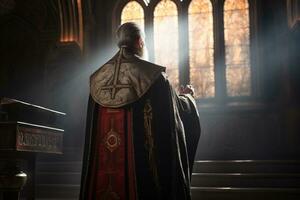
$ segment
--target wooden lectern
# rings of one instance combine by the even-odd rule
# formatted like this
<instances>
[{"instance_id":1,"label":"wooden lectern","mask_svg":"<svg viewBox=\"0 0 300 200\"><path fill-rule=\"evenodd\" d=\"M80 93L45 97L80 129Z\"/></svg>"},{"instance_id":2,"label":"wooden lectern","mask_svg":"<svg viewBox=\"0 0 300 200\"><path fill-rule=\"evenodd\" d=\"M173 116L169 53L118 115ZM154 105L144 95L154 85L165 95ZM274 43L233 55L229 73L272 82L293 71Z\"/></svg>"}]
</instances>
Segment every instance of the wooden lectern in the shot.
<instances>
[{"instance_id":1,"label":"wooden lectern","mask_svg":"<svg viewBox=\"0 0 300 200\"><path fill-rule=\"evenodd\" d=\"M0 98L0 200L14 200L19 199L20 196L25 199L31 200L35 198L35 159L37 153L41 153L62 154L63 140L63 119L66 113L63 113L16 100L5 98Z\"/></svg>"}]
</instances>

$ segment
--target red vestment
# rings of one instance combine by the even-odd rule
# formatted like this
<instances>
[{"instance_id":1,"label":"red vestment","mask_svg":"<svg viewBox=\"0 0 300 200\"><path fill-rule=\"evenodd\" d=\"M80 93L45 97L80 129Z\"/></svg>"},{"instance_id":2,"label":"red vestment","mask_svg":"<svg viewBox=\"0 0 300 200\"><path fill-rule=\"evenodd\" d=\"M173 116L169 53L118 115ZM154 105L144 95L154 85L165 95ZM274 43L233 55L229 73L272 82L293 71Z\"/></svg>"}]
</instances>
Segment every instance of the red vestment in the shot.
<instances>
[{"instance_id":1,"label":"red vestment","mask_svg":"<svg viewBox=\"0 0 300 200\"><path fill-rule=\"evenodd\" d=\"M127 47L122 47L118 53L91 76L90 81L90 98L88 106L87 126L83 162L82 177L80 195L80 200L164 200L168 199L177 200L191 200L190 187L190 176L200 135L200 126L196 104L191 96L178 96L170 85L164 73L165 68L143 60L136 56Z\"/></svg>"},{"instance_id":2,"label":"red vestment","mask_svg":"<svg viewBox=\"0 0 300 200\"><path fill-rule=\"evenodd\" d=\"M133 150L132 129L132 119L131 112L125 109L114 109L101 107L99 108L96 140L96 152L95 157L92 162L91 185L92 186L89 190L88 200L136 200L136 189L135 176Z\"/></svg>"}]
</instances>

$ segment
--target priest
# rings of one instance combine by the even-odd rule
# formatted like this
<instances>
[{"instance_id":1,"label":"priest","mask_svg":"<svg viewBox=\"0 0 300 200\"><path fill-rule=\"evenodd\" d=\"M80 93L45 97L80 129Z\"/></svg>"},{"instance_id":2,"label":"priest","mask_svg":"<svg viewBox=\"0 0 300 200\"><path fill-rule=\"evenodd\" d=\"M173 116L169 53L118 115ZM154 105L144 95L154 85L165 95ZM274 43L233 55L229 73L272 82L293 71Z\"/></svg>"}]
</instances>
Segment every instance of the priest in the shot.
<instances>
[{"instance_id":1,"label":"priest","mask_svg":"<svg viewBox=\"0 0 300 200\"><path fill-rule=\"evenodd\" d=\"M200 126L198 112L192 95L193 91L191 87L181 88L181 94L177 95L168 80L164 67L149 62L144 59L146 53L143 32L135 23L125 23L118 28L117 35L119 50L115 56L97 70L90 78L90 98L88 107L87 124L80 195L80 200L191 200L190 186L192 169L200 133Z\"/></svg>"}]
</instances>

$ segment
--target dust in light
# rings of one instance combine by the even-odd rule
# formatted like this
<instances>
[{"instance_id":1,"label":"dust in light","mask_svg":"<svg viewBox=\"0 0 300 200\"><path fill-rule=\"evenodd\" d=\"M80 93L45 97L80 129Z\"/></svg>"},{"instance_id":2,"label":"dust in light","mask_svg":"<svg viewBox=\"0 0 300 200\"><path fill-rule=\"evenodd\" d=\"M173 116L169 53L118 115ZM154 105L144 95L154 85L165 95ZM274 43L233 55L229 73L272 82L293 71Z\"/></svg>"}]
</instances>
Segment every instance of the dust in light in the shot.
<instances>
[{"instance_id":1,"label":"dust in light","mask_svg":"<svg viewBox=\"0 0 300 200\"><path fill-rule=\"evenodd\" d=\"M250 49L249 6L247 0L226 0L224 6L224 28L225 50L226 79L227 96L247 96L251 95ZM196 98L210 98L215 96L215 78L215 65L214 52L214 42L212 5L210 0L192 0L189 6L188 14L189 42L189 57L190 83L196 88ZM178 9L176 4L170 0L162 0L156 5L153 15L153 27L154 59L155 63L166 66L169 79L173 86L177 88L179 85L179 67L189 67L187 66L179 66L179 28L182 26L178 22ZM122 10L121 19L121 24L131 21L137 23L143 29L145 29L144 15L144 8L136 1L129 1Z\"/></svg>"}]
</instances>

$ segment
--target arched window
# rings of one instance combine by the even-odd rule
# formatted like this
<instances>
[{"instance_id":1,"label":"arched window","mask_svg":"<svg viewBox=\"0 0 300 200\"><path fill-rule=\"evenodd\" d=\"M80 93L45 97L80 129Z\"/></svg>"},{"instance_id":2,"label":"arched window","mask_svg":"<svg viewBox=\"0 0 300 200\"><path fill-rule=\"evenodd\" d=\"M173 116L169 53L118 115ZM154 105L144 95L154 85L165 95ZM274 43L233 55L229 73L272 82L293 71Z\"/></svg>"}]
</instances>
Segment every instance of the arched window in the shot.
<instances>
[{"instance_id":1,"label":"arched window","mask_svg":"<svg viewBox=\"0 0 300 200\"><path fill-rule=\"evenodd\" d=\"M176 4L170 0L164 0L159 2L155 8L154 13L154 54L155 62L160 65L167 67L167 73L170 81L172 85L177 89L179 85L179 71L178 67L179 59L179 54L178 25L178 12Z\"/></svg>"},{"instance_id":2,"label":"arched window","mask_svg":"<svg viewBox=\"0 0 300 200\"><path fill-rule=\"evenodd\" d=\"M223 104L228 101L244 100L257 94L256 88L259 88L260 80L255 75L260 71L254 68L260 64L254 53L250 58L250 43L252 39L256 40L256 29L250 26L250 18L252 11L255 7L256 1L242 0L145 0L123 0L128 2L119 14L122 23L132 21L141 25L146 31L147 44L149 48L151 61L166 67L168 78L176 90L180 84L192 84L195 89L195 95L196 99L204 99L200 102L211 102ZM251 51L255 51L256 43L251 47ZM256 22L251 20L251 25L256 26ZM254 61L254 66L251 66L250 59ZM250 28L252 29L251 34L253 34L250 39ZM254 15L251 19L257 19Z\"/></svg>"},{"instance_id":3,"label":"arched window","mask_svg":"<svg viewBox=\"0 0 300 200\"><path fill-rule=\"evenodd\" d=\"M138 24L143 30L144 28L144 11L142 7L138 2L134 1L131 1L127 3L122 10L121 17L121 24L128 22L134 22Z\"/></svg>"},{"instance_id":4,"label":"arched window","mask_svg":"<svg viewBox=\"0 0 300 200\"><path fill-rule=\"evenodd\" d=\"M214 63L214 52L213 29L213 21L212 6L210 0L192 0L189 7L189 46L190 80L191 84L195 87L195 98L206 98L215 96L215 86Z\"/></svg>"},{"instance_id":5,"label":"arched window","mask_svg":"<svg viewBox=\"0 0 300 200\"><path fill-rule=\"evenodd\" d=\"M226 60L226 74L227 96L249 96L251 93L251 87L250 56L250 41L249 37L250 33L249 28L249 8L247 0L226 0L224 7L224 28Z\"/></svg>"}]
</instances>

